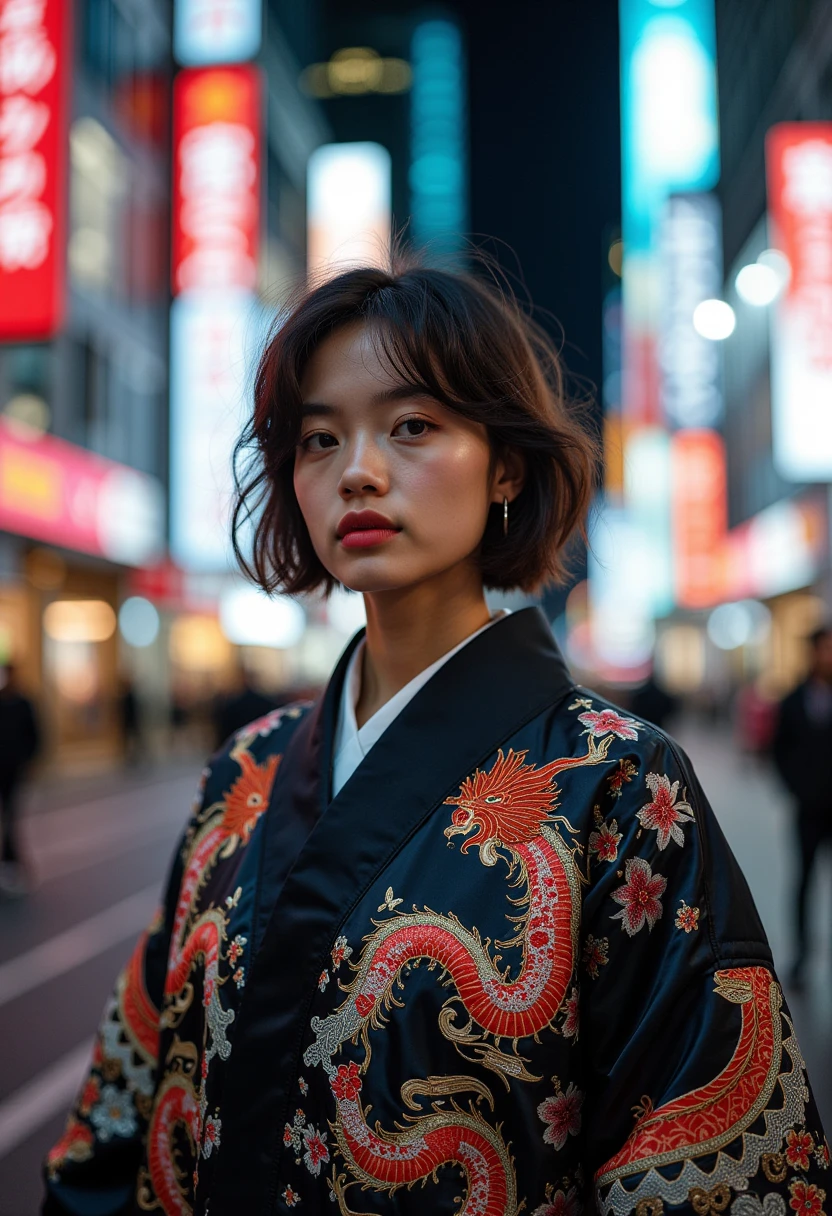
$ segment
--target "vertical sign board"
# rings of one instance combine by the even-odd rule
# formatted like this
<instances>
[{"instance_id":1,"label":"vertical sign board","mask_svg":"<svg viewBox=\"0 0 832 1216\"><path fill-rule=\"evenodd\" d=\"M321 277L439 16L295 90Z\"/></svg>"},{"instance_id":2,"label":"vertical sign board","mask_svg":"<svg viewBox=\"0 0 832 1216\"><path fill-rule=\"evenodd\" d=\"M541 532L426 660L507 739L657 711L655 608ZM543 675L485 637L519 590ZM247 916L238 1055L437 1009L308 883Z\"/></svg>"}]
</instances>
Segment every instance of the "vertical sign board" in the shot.
<instances>
[{"instance_id":1,"label":"vertical sign board","mask_svg":"<svg viewBox=\"0 0 832 1216\"><path fill-rule=\"evenodd\" d=\"M174 53L178 62L187 67L220 64L240 63L254 58L259 52L262 34L262 0L176 0L174 11Z\"/></svg>"},{"instance_id":2,"label":"vertical sign board","mask_svg":"<svg viewBox=\"0 0 832 1216\"><path fill-rule=\"evenodd\" d=\"M249 65L227 67L185 70L179 74L174 85L172 287L174 296L185 290L239 288L255 290L259 249L261 137L261 79L256 67Z\"/></svg>"},{"instance_id":3,"label":"vertical sign board","mask_svg":"<svg viewBox=\"0 0 832 1216\"><path fill-rule=\"evenodd\" d=\"M661 303L658 255L659 232L664 206L670 193L712 190L719 177L714 0L683 0L672 5L651 0L620 0L621 60L623 287L624 313L624 413L635 423L652 423L660 420L659 383L656 355Z\"/></svg>"},{"instance_id":4,"label":"vertical sign board","mask_svg":"<svg viewBox=\"0 0 832 1216\"><path fill-rule=\"evenodd\" d=\"M691 609L706 608L720 601L723 585L722 557L727 531L727 480L725 447L721 436L711 429L690 429L676 432L672 439L673 525L673 550L675 566L675 599L681 607Z\"/></svg>"},{"instance_id":5,"label":"vertical sign board","mask_svg":"<svg viewBox=\"0 0 832 1216\"><path fill-rule=\"evenodd\" d=\"M70 39L70 0L0 0L0 340L33 340L49 338L60 326L64 309L65 285L66 212Z\"/></svg>"},{"instance_id":6,"label":"vertical sign board","mask_svg":"<svg viewBox=\"0 0 832 1216\"><path fill-rule=\"evenodd\" d=\"M307 169L307 261L310 274L327 277L355 265L386 265L389 259L392 220L391 203L392 162L388 150L373 141L321 145L310 156Z\"/></svg>"},{"instance_id":7,"label":"vertical sign board","mask_svg":"<svg viewBox=\"0 0 832 1216\"><path fill-rule=\"evenodd\" d=\"M171 402L170 406L171 548L175 560L186 570L225 572L229 564L229 508L233 490L231 462L234 444L241 429L246 373L254 357L247 341L261 337L255 294L260 231L261 79L255 66L239 66L185 69L177 77L174 88L172 288L175 297L171 311Z\"/></svg>"},{"instance_id":8,"label":"vertical sign board","mask_svg":"<svg viewBox=\"0 0 832 1216\"><path fill-rule=\"evenodd\" d=\"M229 291L218 295L192 291L176 297L171 306L170 510L171 514L171 552L177 564L189 571L220 572L231 566L230 512L233 495L232 453L244 423L247 378L256 358L256 340L262 337L254 297L249 292Z\"/></svg>"},{"instance_id":9,"label":"vertical sign board","mask_svg":"<svg viewBox=\"0 0 832 1216\"><path fill-rule=\"evenodd\" d=\"M720 296L722 289L721 207L713 194L671 195L666 206L661 231L662 324L660 333L659 354L663 414L671 428L719 426L723 417L722 369L720 343L703 338L694 328L693 315L697 306L705 300Z\"/></svg>"},{"instance_id":10,"label":"vertical sign board","mask_svg":"<svg viewBox=\"0 0 832 1216\"><path fill-rule=\"evenodd\" d=\"M766 146L770 240L788 259L791 276L775 307L772 331L772 420L774 461L782 477L799 482L832 480L832 122L783 123L769 130Z\"/></svg>"},{"instance_id":11,"label":"vertical sign board","mask_svg":"<svg viewBox=\"0 0 832 1216\"><path fill-rule=\"evenodd\" d=\"M411 161L409 170L410 210L415 241L437 251L452 252L462 247L468 225L467 134L465 51L459 26L445 18L419 22L414 31L411 43L413 82L410 99Z\"/></svg>"}]
</instances>

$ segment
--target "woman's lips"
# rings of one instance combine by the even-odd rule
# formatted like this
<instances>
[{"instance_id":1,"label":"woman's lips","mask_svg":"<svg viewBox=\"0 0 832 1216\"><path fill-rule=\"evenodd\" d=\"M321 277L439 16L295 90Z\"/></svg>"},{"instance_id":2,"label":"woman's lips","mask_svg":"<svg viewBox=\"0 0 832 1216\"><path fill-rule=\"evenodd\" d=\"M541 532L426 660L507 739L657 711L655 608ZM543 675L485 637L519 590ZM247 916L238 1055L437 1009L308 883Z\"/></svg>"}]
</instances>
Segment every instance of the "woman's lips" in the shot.
<instances>
[{"instance_id":1,"label":"woman's lips","mask_svg":"<svg viewBox=\"0 0 832 1216\"><path fill-rule=\"evenodd\" d=\"M398 530L391 528L370 528L350 531L341 536L341 545L349 549L368 548L381 544L398 535Z\"/></svg>"}]
</instances>

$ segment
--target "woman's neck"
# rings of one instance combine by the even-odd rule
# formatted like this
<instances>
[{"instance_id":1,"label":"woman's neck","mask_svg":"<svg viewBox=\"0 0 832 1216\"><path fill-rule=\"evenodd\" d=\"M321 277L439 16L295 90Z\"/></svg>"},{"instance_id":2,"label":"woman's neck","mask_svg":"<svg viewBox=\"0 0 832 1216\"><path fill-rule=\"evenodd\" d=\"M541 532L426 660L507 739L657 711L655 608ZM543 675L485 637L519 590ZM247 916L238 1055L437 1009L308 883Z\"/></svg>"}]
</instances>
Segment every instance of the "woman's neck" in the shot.
<instances>
[{"instance_id":1,"label":"woman's neck","mask_svg":"<svg viewBox=\"0 0 832 1216\"><path fill-rule=\"evenodd\" d=\"M356 708L356 720L359 728L402 688L425 669L489 622L490 615L484 596L481 579L477 571L455 568L439 578L400 591L366 594L367 631L364 651L361 690Z\"/></svg>"}]
</instances>

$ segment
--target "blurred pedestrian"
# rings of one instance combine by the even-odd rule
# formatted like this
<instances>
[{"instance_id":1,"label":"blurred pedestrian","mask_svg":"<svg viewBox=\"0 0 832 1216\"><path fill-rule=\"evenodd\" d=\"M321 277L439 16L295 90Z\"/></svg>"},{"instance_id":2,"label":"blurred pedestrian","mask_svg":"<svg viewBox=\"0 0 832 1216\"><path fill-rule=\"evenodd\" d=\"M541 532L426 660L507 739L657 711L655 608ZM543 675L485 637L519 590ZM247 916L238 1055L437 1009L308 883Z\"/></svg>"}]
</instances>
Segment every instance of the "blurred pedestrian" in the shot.
<instances>
[{"instance_id":1,"label":"blurred pedestrian","mask_svg":"<svg viewBox=\"0 0 832 1216\"><path fill-rule=\"evenodd\" d=\"M37 752L40 740L38 724L33 705L18 687L15 670L11 664L4 664L0 670L0 894L16 897L27 893L29 884L21 853L18 831L20 790L29 765Z\"/></svg>"},{"instance_id":2,"label":"blurred pedestrian","mask_svg":"<svg viewBox=\"0 0 832 1216\"><path fill-rule=\"evenodd\" d=\"M237 667L232 683L228 689L216 698L213 709L213 722L216 747L220 747L237 731L249 723L276 708L286 700L278 695L270 697L254 688L249 674L241 662Z\"/></svg>"},{"instance_id":3,"label":"blurred pedestrian","mask_svg":"<svg viewBox=\"0 0 832 1216\"><path fill-rule=\"evenodd\" d=\"M668 719L678 710L677 700L656 681L655 675L651 673L645 682L634 689L630 699L630 708L635 715L660 728L664 728Z\"/></svg>"},{"instance_id":4,"label":"blurred pedestrian","mask_svg":"<svg viewBox=\"0 0 832 1216\"><path fill-rule=\"evenodd\" d=\"M129 678L125 677L121 682L119 694L119 707L125 763L132 768L139 765L144 757L144 736L140 702L132 682Z\"/></svg>"},{"instance_id":5,"label":"blurred pedestrian","mask_svg":"<svg viewBox=\"0 0 832 1216\"><path fill-rule=\"evenodd\" d=\"M735 702L735 716L736 736L738 744L745 754L761 759L770 755L778 719L778 707L776 701L765 693L757 681L749 681L739 688Z\"/></svg>"},{"instance_id":6,"label":"blurred pedestrian","mask_svg":"<svg viewBox=\"0 0 832 1216\"><path fill-rule=\"evenodd\" d=\"M808 640L810 648L810 668L808 678L781 702L773 742L773 758L782 780L796 801L800 864L796 901L797 952L793 968L792 981L797 985L803 982L807 951L807 896L816 855L822 843L832 837L832 626L827 625L815 631Z\"/></svg>"}]
</instances>

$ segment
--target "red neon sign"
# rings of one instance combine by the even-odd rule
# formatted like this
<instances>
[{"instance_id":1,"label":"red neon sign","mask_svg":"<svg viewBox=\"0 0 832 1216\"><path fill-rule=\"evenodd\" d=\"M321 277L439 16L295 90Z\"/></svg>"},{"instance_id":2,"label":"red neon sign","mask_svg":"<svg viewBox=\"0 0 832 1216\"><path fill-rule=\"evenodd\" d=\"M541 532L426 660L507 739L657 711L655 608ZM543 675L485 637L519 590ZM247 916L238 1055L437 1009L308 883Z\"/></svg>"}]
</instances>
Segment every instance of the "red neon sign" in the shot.
<instances>
[{"instance_id":1,"label":"red neon sign","mask_svg":"<svg viewBox=\"0 0 832 1216\"><path fill-rule=\"evenodd\" d=\"M671 439L675 592L676 601L681 607L693 609L707 607L718 602L722 588L722 572L721 561L727 528L727 478L725 445L717 431L703 428L677 431Z\"/></svg>"},{"instance_id":2,"label":"red neon sign","mask_svg":"<svg viewBox=\"0 0 832 1216\"><path fill-rule=\"evenodd\" d=\"M70 0L0 0L0 339L37 339L49 337L61 325L65 294L66 192L69 32Z\"/></svg>"},{"instance_id":3,"label":"red neon sign","mask_svg":"<svg viewBox=\"0 0 832 1216\"><path fill-rule=\"evenodd\" d=\"M174 185L172 262L172 283L174 295L193 288L252 288L256 287L260 220L261 85L258 70L250 65L181 71L174 85Z\"/></svg>"}]
</instances>

